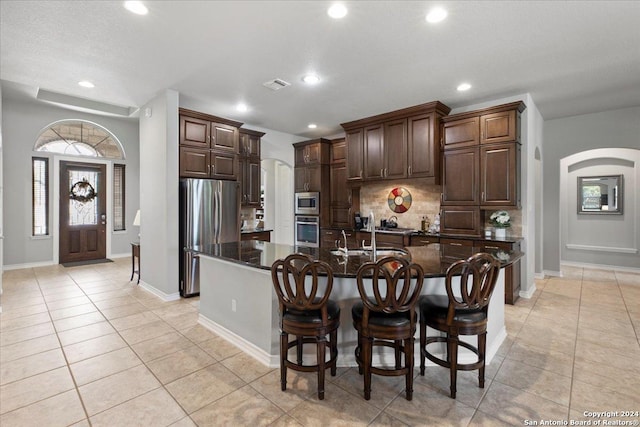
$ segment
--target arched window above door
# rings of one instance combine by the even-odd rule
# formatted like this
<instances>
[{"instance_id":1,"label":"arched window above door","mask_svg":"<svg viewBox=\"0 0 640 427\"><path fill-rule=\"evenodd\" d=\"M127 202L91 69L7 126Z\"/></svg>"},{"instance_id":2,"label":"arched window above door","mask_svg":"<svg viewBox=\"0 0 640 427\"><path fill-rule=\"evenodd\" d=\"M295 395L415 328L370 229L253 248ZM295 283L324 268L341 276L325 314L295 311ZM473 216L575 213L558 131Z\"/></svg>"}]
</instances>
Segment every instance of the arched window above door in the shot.
<instances>
[{"instance_id":1,"label":"arched window above door","mask_svg":"<svg viewBox=\"0 0 640 427\"><path fill-rule=\"evenodd\" d=\"M88 121L80 120L62 120L53 123L44 128L40 134L34 146L34 151L55 153L74 156L106 158L111 159L124 159L125 155L121 144L115 136L105 128L99 125Z\"/></svg>"}]
</instances>

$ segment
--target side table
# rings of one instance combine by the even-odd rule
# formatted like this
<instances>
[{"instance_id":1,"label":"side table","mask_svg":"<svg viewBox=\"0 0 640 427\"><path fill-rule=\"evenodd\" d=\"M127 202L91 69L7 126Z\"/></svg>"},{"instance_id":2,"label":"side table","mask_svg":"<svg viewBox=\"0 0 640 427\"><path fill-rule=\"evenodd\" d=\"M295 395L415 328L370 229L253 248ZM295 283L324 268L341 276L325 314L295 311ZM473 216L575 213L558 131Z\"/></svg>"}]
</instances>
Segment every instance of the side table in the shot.
<instances>
[{"instance_id":1,"label":"side table","mask_svg":"<svg viewBox=\"0 0 640 427\"><path fill-rule=\"evenodd\" d=\"M134 273L138 275L137 284L139 284L140 278L140 242L131 242L132 271L130 281L133 280ZM137 270L136 267L136 257L137 259Z\"/></svg>"}]
</instances>

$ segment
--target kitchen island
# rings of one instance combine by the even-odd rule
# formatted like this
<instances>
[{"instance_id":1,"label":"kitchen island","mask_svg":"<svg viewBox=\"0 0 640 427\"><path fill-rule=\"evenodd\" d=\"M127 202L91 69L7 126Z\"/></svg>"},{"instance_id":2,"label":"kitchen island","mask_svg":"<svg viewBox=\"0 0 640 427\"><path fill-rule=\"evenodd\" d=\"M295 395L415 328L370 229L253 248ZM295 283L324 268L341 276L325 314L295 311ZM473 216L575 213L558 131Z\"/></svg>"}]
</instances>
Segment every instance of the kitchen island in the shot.
<instances>
[{"instance_id":1,"label":"kitchen island","mask_svg":"<svg viewBox=\"0 0 640 427\"><path fill-rule=\"evenodd\" d=\"M200 257L200 324L222 336L266 365L273 367L279 366L279 325L278 301L273 288L270 269L274 261L293 253L304 253L328 263L334 272L334 282L331 298L337 301L341 308L341 325L338 332L338 366L356 366L354 355L357 335L351 321L351 306L360 299L355 279L359 266L370 260L370 256L360 255L345 257L327 249L285 245L266 242L247 241L218 244L194 249ZM425 273L422 294L446 294L444 276L449 265L459 259L464 259L481 250L473 247L455 247L434 244L426 246L405 248L411 261L421 265ZM501 272L489 306L486 359L489 364L506 336L504 321L504 268L519 259L523 253L498 250L485 250L501 262ZM377 363L385 363L393 358L392 354L381 353L374 354ZM461 352L459 359L462 363L473 360L473 353ZM315 358L315 347L308 345L309 357ZM416 361L420 354L416 350Z\"/></svg>"}]
</instances>

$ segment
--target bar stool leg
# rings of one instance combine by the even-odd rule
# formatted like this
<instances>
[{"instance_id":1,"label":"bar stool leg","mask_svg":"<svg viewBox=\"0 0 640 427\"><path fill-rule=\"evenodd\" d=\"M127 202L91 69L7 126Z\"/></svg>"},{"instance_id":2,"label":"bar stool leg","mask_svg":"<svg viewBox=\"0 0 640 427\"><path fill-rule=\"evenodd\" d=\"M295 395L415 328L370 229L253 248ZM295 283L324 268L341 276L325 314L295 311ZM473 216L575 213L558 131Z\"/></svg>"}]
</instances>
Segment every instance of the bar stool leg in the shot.
<instances>
[{"instance_id":1,"label":"bar stool leg","mask_svg":"<svg viewBox=\"0 0 640 427\"><path fill-rule=\"evenodd\" d=\"M426 323L420 322L420 375L423 376L425 375L425 368L426 336Z\"/></svg>"},{"instance_id":2,"label":"bar stool leg","mask_svg":"<svg viewBox=\"0 0 640 427\"><path fill-rule=\"evenodd\" d=\"M457 369L457 361L458 341L458 337L449 335L447 340L448 354L448 359L450 367L450 379L451 383L450 386L451 398L455 399L456 395Z\"/></svg>"},{"instance_id":3,"label":"bar stool leg","mask_svg":"<svg viewBox=\"0 0 640 427\"><path fill-rule=\"evenodd\" d=\"M319 400L324 400L325 367L326 349L326 336L318 336L317 339L317 354L318 376L318 396Z\"/></svg>"},{"instance_id":4,"label":"bar stool leg","mask_svg":"<svg viewBox=\"0 0 640 427\"><path fill-rule=\"evenodd\" d=\"M287 369L285 361L287 359L288 347L288 334L284 332L281 332L280 337L280 362L281 384L281 390L284 391L286 390L287 374Z\"/></svg>"},{"instance_id":5,"label":"bar stool leg","mask_svg":"<svg viewBox=\"0 0 640 427\"><path fill-rule=\"evenodd\" d=\"M482 362L481 366L479 369L479 387L484 389L485 371L485 362L486 340L486 332L478 335L478 348L479 358Z\"/></svg>"},{"instance_id":6,"label":"bar stool leg","mask_svg":"<svg viewBox=\"0 0 640 427\"><path fill-rule=\"evenodd\" d=\"M302 366L303 350L303 338L302 336L298 336L296 337L297 341L297 347L296 345L297 353L297 363Z\"/></svg>"},{"instance_id":7,"label":"bar stool leg","mask_svg":"<svg viewBox=\"0 0 640 427\"><path fill-rule=\"evenodd\" d=\"M337 357L338 352L337 349L337 330L338 329L334 330L330 333L330 357L335 360ZM331 367L331 376L336 376L337 372L337 363L333 363Z\"/></svg>"},{"instance_id":8,"label":"bar stool leg","mask_svg":"<svg viewBox=\"0 0 640 427\"><path fill-rule=\"evenodd\" d=\"M400 340L395 340L394 344L395 356L395 369L400 369L402 365L401 364L401 349L402 341Z\"/></svg>"},{"instance_id":9,"label":"bar stool leg","mask_svg":"<svg viewBox=\"0 0 640 427\"><path fill-rule=\"evenodd\" d=\"M371 371L372 361L372 350L373 338L367 337L363 337L363 341L362 356L364 368L364 396L365 400L370 400L371 390L371 385L372 375Z\"/></svg>"},{"instance_id":10,"label":"bar stool leg","mask_svg":"<svg viewBox=\"0 0 640 427\"><path fill-rule=\"evenodd\" d=\"M405 358L405 362L407 370L406 379L406 398L408 401L412 401L413 387L413 378L414 356L414 338L412 337L408 339L405 339L404 346Z\"/></svg>"}]
</instances>

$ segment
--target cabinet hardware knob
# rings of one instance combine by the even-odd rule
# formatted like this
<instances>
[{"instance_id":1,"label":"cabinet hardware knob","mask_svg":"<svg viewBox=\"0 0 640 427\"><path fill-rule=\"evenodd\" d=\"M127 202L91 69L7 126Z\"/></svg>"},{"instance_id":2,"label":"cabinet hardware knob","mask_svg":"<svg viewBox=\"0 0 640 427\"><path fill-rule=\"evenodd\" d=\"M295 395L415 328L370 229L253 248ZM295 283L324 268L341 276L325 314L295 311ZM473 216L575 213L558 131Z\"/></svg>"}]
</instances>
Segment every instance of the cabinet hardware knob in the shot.
<instances>
[{"instance_id":1,"label":"cabinet hardware knob","mask_svg":"<svg viewBox=\"0 0 640 427\"><path fill-rule=\"evenodd\" d=\"M411 176L412 174L412 170L411 166L408 166L408 175Z\"/></svg>"}]
</instances>

